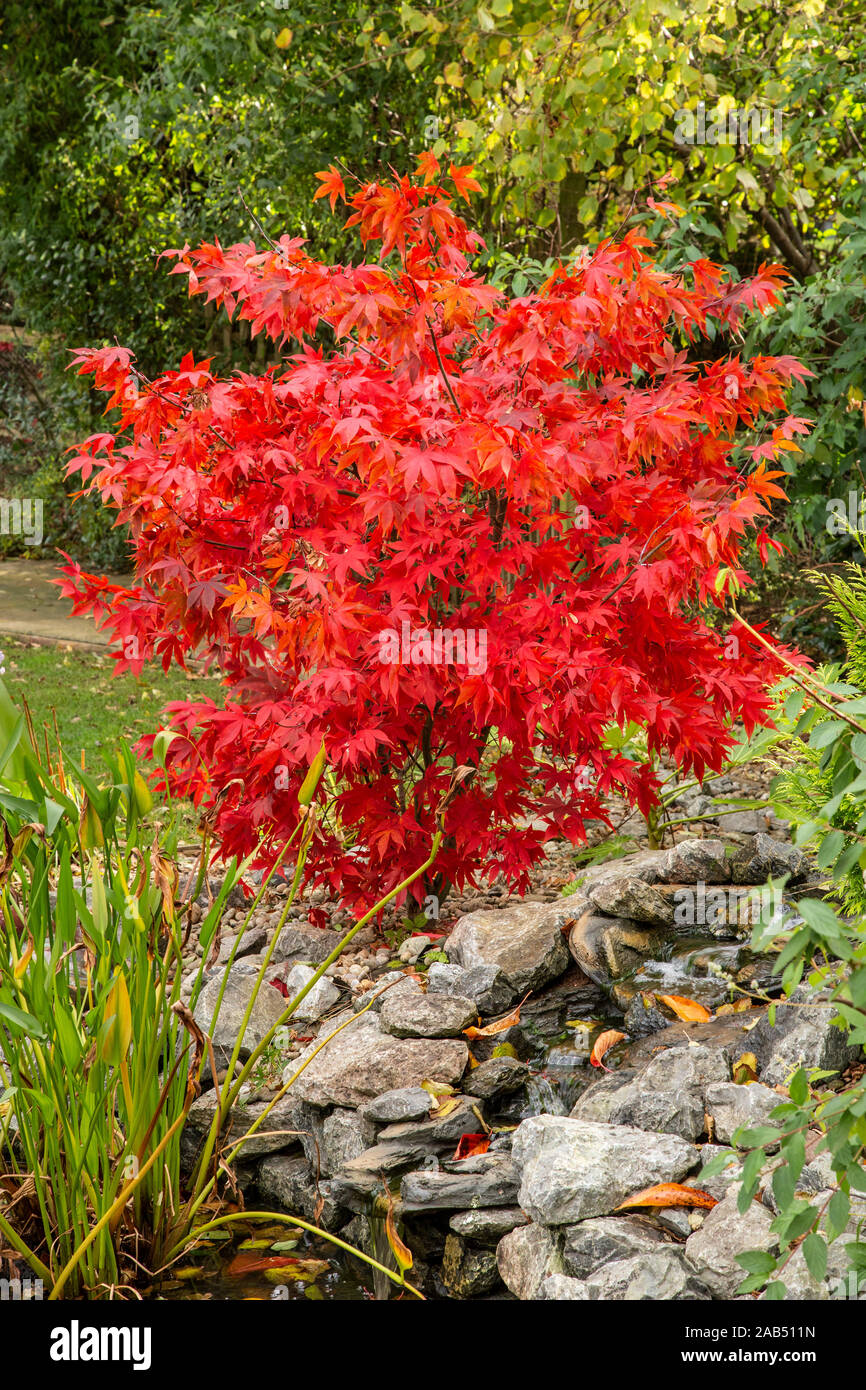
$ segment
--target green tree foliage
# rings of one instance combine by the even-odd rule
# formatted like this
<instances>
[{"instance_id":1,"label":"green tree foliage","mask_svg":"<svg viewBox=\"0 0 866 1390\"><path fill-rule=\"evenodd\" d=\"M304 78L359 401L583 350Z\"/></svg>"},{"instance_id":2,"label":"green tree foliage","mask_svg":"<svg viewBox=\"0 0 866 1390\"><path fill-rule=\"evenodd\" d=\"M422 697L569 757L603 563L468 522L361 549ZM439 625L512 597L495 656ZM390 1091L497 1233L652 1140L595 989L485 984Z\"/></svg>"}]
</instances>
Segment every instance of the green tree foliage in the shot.
<instances>
[{"instance_id":1,"label":"green tree foliage","mask_svg":"<svg viewBox=\"0 0 866 1390\"><path fill-rule=\"evenodd\" d=\"M788 539L802 545L809 536L822 556L848 549L848 542L831 542L824 528L826 498L853 477L866 444L861 405L866 389L866 337L862 269L866 243L866 174L864 170L866 69L861 7L852 1L702 0L686 7L671 0L606 0L594 5L563 0L458 0L453 4L403 5L400 28L369 22L369 44L430 81L437 91L432 147L473 163L487 193L487 223L495 245L543 259L617 230L646 184L671 175L670 194L685 210L670 236L670 251L679 260L700 255L732 263L746 275L763 259L782 260L797 282L784 308L753 331L748 350L795 354L811 367L816 377L798 390L792 408L817 422L801 456L790 462L793 508ZM703 103L704 143L699 143L699 103Z\"/></svg>"},{"instance_id":2,"label":"green tree foliage","mask_svg":"<svg viewBox=\"0 0 866 1390\"><path fill-rule=\"evenodd\" d=\"M405 166L421 122L420 85L406 70L396 75L359 46L362 22L357 3L327 9L313 0L171 0L163 6L86 0L37 7L11 0L2 19L0 162L0 270L32 328L58 334L70 346L119 338L133 345L145 370L189 341L191 312L183 285L167 277L155 257L168 246L216 238L228 243L254 234L256 217L268 230L303 235L323 250L333 251L333 222L309 216L315 170L339 156L359 173L389 161ZM199 323L199 348L243 356L243 344L219 334L212 316L205 330Z\"/></svg>"}]
</instances>

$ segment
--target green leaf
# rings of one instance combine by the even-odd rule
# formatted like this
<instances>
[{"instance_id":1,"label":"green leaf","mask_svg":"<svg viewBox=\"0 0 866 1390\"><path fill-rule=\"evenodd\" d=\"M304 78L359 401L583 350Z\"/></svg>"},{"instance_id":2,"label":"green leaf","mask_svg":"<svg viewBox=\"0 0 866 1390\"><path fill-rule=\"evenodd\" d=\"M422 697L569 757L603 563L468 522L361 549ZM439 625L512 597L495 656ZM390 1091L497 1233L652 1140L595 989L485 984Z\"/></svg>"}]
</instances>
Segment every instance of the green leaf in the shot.
<instances>
[{"instance_id":1,"label":"green leaf","mask_svg":"<svg viewBox=\"0 0 866 1390\"><path fill-rule=\"evenodd\" d=\"M19 1029L27 1034L40 1040L45 1040L47 1036L44 1029L37 1019L28 1013L13 1005L0 1002L0 1016L11 1026Z\"/></svg>"},{"instance_id":2,"label":"green leaf","mask_svg":"<svg viewBox=\"0 0 866 1390\"><path fill-rule=\"evenodd\" d=\"M746 1251L735 1255L736 1260L748 1273L765 1277L773 1273L776 1268L776 1260L774 1256L766 1252L760 1251Z\"/></svg>"},{"instance_id":3,"label":"green leaf","mask_svg":"<svg viewBox=\"0 0 866 1390\"><path fill-rule=\"evenodd\" d=\"M769 1301L781 1301L785 1299L787 1292L786 1285L780 1281L775 1281L769 1284L763 1294L763 1298Z\"/></svg>"},{"instance_id":4,"label":"green leaf","mask_svg":"<svg viewBox=\"0 0 866 1390\"><path fill-rule=\"evenodd\" d=\"M827 1267L828 1251L826 1242L821 1236L814 1232L807 1236L803 1244L803 1253L808 1270L814 1279L820 1283L825 1278Z\"/></svg>"},{"instance_id":5,"label":"green leaf","mask_svg":"<svg viewBox=\"0 0 866 1390\"><path fill-rule=\"evenodd\" d=\"M828 1234L832 1238L841 1234L844 1230L847 1224L850 1212L850 1199L847 1193L839 1189L834 1194L829 1203L827 1214Z\"/></svg>"}]
</instances>

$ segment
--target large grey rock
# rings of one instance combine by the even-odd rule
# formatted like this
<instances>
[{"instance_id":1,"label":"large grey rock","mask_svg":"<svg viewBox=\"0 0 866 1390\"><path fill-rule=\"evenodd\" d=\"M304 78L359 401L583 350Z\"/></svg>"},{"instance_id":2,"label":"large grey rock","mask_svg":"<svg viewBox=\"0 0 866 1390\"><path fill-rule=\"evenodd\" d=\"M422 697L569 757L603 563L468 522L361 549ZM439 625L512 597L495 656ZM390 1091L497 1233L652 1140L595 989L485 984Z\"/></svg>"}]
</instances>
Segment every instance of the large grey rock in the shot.
<instances>
[{"instance_id":1,"label":"large grey rock","mask_svg":"<svg viewBox=\"0 0 866 1390\"><path fill-rule=\"evenodd\" d=\"M666 1244L664 1236L657 1228L626 1217L603 1217L582 1221L576 1225L565 1228L562 1254L564 1272L578 1279L585 1279L605 1264L651 1253Z\"/></svg>"},{"instance_id":2,"label":"large grey rock","mask_svg":"<svg viewBox=\"0 0 866 1390\"><path fill-rule=\"evenodd\" d=\"M690 838L682 841L663 854L659 867L659 878L668 883L678 884L721 883L730 882L732 873L732 859L723 840L711 838L704 839Z\"/></svg>"},{"instance_id":3,"label":"large grey rock","mask_svg":"<svg viewBox=\"0 0 866 1390\"><path fill-rule=\"evenodd\" d=\"M610 917L629 919L636 922L658 925L672 925L674 918L674 907L672 895L669 889L645 882L642 878L626 872L619 876L611 876L588 886L586 891L590 902L597 912Z\"/></svg>"},{"instance_id":4,"label":"large grey rock","mask_svg":"<svg viewBox=\"0 0 866 1390\"><path fill-rule=\"evenodd\" d=\"M331 954L341 939L339 933L326 929L305 929L284 926L271 958L274 963L289 962L296 963L319 964Z\"/></svg>"},{"instance_id":5,"label":"large grey rock","mask_svg":"<svg viewBox=\"0 0 866 1390\"><path fill-rule=\"evenodd\" d=\"M604 1265L585 1281L588 1297L592 1300L641 1301L708 1301L712 1296L708 1288L690 1268L681 1249L669 1245L665 1248Z\"/></svg>"},{"instance_id":6,"label":"large grey rock","mask_svg":"<svg viewBox=\"0 0 866 1390\"><path fill-rule=\"evenodd\" d=\"M518 993L537 989L562 974L568 967L569 959L561 928L573 915L566 900L561 903L545 904L525 903L499 911L480 911L468 914L459 920L448 939L445 948L450 960L466 968L486 965L500 968Z\"/></svg>"},{"instance_id":7,"label":"large grey rock","mask_svg":"<svg viewBox=\"0 0 866 1390\"><path fill-rule=\"evenodd\" d=\"M444 1146L453 1146L463 1134L480 1132L483 1126L484 1107L480 1098L467 1095L455 1097L456 1104L440 1107L447 1111L442 1116L434 1110L428 1119L391 1124L380 1131L379 1140L384 1142L413 1143L421 1144L429 1151L438 1151Z\"/></svg>"},{"instance_id":8,"label":"large grey rock","mask_svg":"<svg viewBox=\"0 0 866 1390\"><path fill-rule=\"evenodd\" d=\"M771 1251L777 1244L777 1238L770 1232L773 1215L760 1203L753 1200L745 1214L740 1215L737 1208L738 1185L730 1187L722 1201L708 1213L701 1228L688 1239L685 1248L687 1260L701 1281L708 1287L716 1299L731 1299L746 1276L746 1271L736 1261L736 1255L750 1250Z\"/></svg>"},{"instance_id":9,"label":"large grey rock","mask_svg":"<svg viewBox=\"0 0 866 1390\"><path fill-rule=\"evenodd\" d=\"M749 1035L749 1048L758 1058L760 1079L767 1087L785 1083L798 1066L840 1071L860 1057L860 1048L848 1046L845 1032L831 1023L837 1012L833 1005L826 1002L803 986L793 994L791 1005L779 1004L776 1009L775 1025L771 1025L766 1013Z\"/></svg>"},{"instance_id":10,"label":"large grey rock","mask_svg":"<svg viewBox=\"0 0 866 1390\"><path fill-rule=\"evenodd\" d=\"M754 842L739 849L731 861L733 881L738 884L764 885L770 878L777 879L787 874L793 882L803 877L807 869L807 861L804 853L790 843L776 840L763 832L755 836Z\"/></svg>"},{"instance_id":11,"label":"large grey rock","mask_svg":"<svg viewBox=\"0 0 866 1390\"><path fill-rule=\"evenodd\" d=\"M464 1029L477 1022L477 1012L471 1000L457 996L434 994L415 997L393 995L384 999L380 1013L380 1024L383 1031L400 1038L440 1038L460 1036Z\"/></svg>"},{"instance_id":12,"label":"large grey rock","mask_svg":"<svg viewBox=\"0 0 866 1390\"><path fill-rule=\"evenodd\" d=\"M562 1264L556 1236L543 1225L530 1224L515 1229L501 1239L497 1248L496 1257L500 1276L504 1284L519 1300L528 1301L534 1299L540 1285L547 1275L562 1272Z\"/></svg>"},{"instance_id":13,"label":"large grey rock","mask_svg":"<svg viewBox=\"0 0 866 1390\"><path fill-rule=\"evenodd\" d=\"M586 976L597 984L607 986L613 981L636 970L656 948L658 936L630 919L603 915L588 908L578 916L569 934L568 943L571 954Z\"/></svg>"},{"instance_id":14,"label":"large grey rock","mask_svg":"<svg viewBox=\"0 0 866 1390\"><path fill-rule=\"evenodd\" d=\"M434 963L427 972L428 993L443 993L447 995L457 995L471 999L480 1015L490 1016L506 1011L517 998L517 991L501 969L494 965L478 965L465 969L461 966L441 963Z\"/></svg>"},{"instance_id":15,"label":"large grey rock","mask_svg":"<svg viewBox=\"0 0 866 1390\"><path fill-rule=\"evenodd\" d=\"M767 1123L773 1109L783 1103L783 1097L773 1090L758 1082L747 1085L724 1082L709 1086L706 1093L706 1109L713 1122L713 1131L717 1142L723 1145L731 1142L735 1131L742 1126L752 1127Z\"/></svg>"},{"instance_id":16,"label":"large grey rock","mask_svg":"<svg viewBox=\"0 0 866 1390\"><path fill-rule=\"evenodd\" d=\"M365 1118L376 1123L388 1124L427 1119L433 1106L433 1096L421 1087L414 1087L400 1087L384 1093L363 1107L362 1113Z\"/></svg>"},{"instance_id":17,"label":"large grey rock","mask_svg":"<svg viewBox=\"0 0 866 1390\"><path fill-rule=\"evenodd\" d=\"M418 1086L425 1080L454 1084L460 1080L468 1060L468 1049L464 1042L452 1039L402 1039L380 1032L378 1015L373 1012L359 1016L314 1056L317 1044L311 1045L289 1069L299 1073L293 1087L296 1097L318 1107L333 1105L359 1107L385 1092L401 1086ZM303 1072L298 1068L310 1058Z\"/></svg>"},{"instance_id":18,"label":"large grey rock","mask_svg":"<svg viewBox=\"0 0 866 1390\"><path fill-rule=\"evenodd\" d=\"M383 1189L383 1180L391 1179L424 1162L428 1155L423 1146L404 1143L377 1143L344 1163L334 1177L333 1188L336 1197L347 1206L354 1206L353 1197L369 1198Z\"/></svg>"},{"instance_id":19,"label":"large grey rock","mask_svg":"<svg viewBox=\"0 0 866 1390\"><path fill-rule=\"evenodd\" d=\"M213 1021L221 986L221 978L215 978L203 987L194 1011L195 1021L204 1032L211 1035L217 1067L224 1067L228 1064L255 986L255 976L237 973L233 968L229 973L215 1026ZM276 990L262 982L246 1028L239 1053L240 1059L245 1061L277 1023L285 1010L285 1001Z\"/></svg>"},{"instance_id":20,"label":"large grey rock","mask_svg":"<svg viewBox=\"0 0 866 1390\"><path fill-rule=\"evenodd\" d=\"M263 1120L268 1102L263 1100L247 1103L235 1103L221 1132L220 1145L229 1148L238 1143L255 1122L262 1119L261 1127L239 1148L238 1156L242 1161L296 1147L301 1144L302 1121L298 1102L289 1093L278 1102ZM215 1089L210 1089L194 1100L188 1113L184 1134L193 1141L195 1147L190 1150L191 1156L203 1142L210 1129L217 1108L217 1094Z\"/></svg>"},{"instance_id":21,"label":"large grey rock","mask_svg":"<svg viewBox=\"0 0 866 1390\"><path fill-rule=\"evenodd\" d=\"M547 1275L541 1282L534 1296L536 1301L587 1301L590 1297L586 1284L578 1280L559 1273Z\"/></svg>"},{"instance_id":22,"label":"large grey rock","mask_svg":"<svg viewBox=\"0 0 866 1390\"><path fill-rule=\"evenodd\" d=\"M324 1173L334 1174L346 1164L368 1150L370 1143L369 1128L355 1110L338 1108L325 1118L322 1124L322 1164Z\"/></svg>"},{"instance_id":23,"label":"large grey rock","mask_svg":"<svg viewBox=\"0 0 866 1390\"><path fill-rule=\"evenodd\" d=\"M730 1068L723 1054L717 1050L696 1045L665 1050L620 1087L603 1078L603 1090L598 1082L581 1095L572 1111L572 1116L678 1135L695 1141L705 1130L705 1094L708 1084L729 1079Z\"/></svg>"},{"instance_id":24,"label":"large grey rock","mask_svg":"<svg viewBox=\"0 0 866 1390\"><path fill-rule=\"evenodd\" d=\"M336 1005L340 997L340 992L330 979L323 976L297 1006L290 1018L300 1021L316 1021ZM315 972L314 967L296 963L288 973L285 983L292 1001L313 979Z\"/></svg>"},{"instance_id":25,"label":"large grey rock","mask_svg":"<svg viewBox=\"0 0 866 1390\"><path fill-rule=\"evenodd\" d=\"M456 1173L441 1171L413 1172L404 1178L401 1187L402 1208L405 1213L441 1210L460 1211L491 1207L513 1207L517 1201L518 1175L514 1165L508 1156L484 1155L489 1160L483 1171L467 1171Z\"/></svg>"},{"instance_id":26,"label":"large grey rock","mask_svg":"<svg viewBox=\"0 0 866 1390\"><path fill-rule=\"evenodd\" d=\"M277 1209L297 1215L331 1232L339 1230L349 1218L349 1211L336 1200L330 1180L315 1181L304 1156L276 1154L262 1159L257 1168L256 1183L261 1199L274 1203Z\"/></svg>"},{"instance_id":27,"label":"large grey rock","mask_svg":"<svg viewBox=\"0 0 866 1390\"><path fill-rule=\"evenodd\" d=\"M451 1230L466 1241L484 1246L496 1246L504 1235L528 1223L528 1218L518 1207L512 1208L495 1208L461 1212L451 1217L449 1224Z\"/></svg>"},{"instance_id":28,"label":"large grey rock","mask_svg":"<svg viewBox=\"0 0 866 1390\"><path fill-rule=\"evenodd\" d=\"M587 1217L607 1215L631 1194L656 1183L677 1181L698 1164L694 1146L675 1136L653 1134L634 1128L593 1123L571 1118L541 1115L524 1120L515 1134L512 1153L520 1177L519 1204L533 1220L552 1226L572 1224Z\"/></svg>"},{"instance_id":29,"label":"large grey rock","mask_svg":"<svg viewBox=\"0 0 866 1390\"><path fill-rule=\"evenodd\" d=\"M374 1001L371 1006L373 1012L380 1013L385 1002L399 998L413 999L424 999L424 992L416 979L395 971L384 983L380 981L377 986L378 993L374 991ZM358 1010L364 1008L369 1001L366 993L357 995L354 1006Z\"/></svg>"},{"instance_id":30,"label":"large grey rock","mask_svg":"<svg viewBox=\"0 0 866 1390\"><path fill-rule=\"evenodd\" d=\"M499 1057L488 1060L472 1070L468 1078L473 1094L483 1099L488 1100L511 1093L525 1085L529 1075L529 1069L525 1063L510 1057Z\"/></svg>"}]
</instances>

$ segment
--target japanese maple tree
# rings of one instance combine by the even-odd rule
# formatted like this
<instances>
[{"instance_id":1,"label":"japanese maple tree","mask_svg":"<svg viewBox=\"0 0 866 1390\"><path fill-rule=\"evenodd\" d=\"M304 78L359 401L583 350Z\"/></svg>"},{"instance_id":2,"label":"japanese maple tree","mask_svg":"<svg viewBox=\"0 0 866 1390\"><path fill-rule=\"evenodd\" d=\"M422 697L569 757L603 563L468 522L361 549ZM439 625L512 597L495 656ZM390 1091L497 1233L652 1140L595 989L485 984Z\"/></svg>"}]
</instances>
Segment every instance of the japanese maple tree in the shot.
<instances>
[{"instance_id":1,"label":"japanese maple tree","mask_svg":"<svg viewBox=\"0 0 866 1390\"><path fill-rule=\"evenodd\" d=\"M646 812L654 800L654 774L603 743L606 726L638 721L652 749L699 776L720 766L739 718L748 730L768 717L768 689L778 670L752 634L724 619L729 586L748 582L738 559L745 538L782 494L772 463L806 424L785 414L785 388L804 371L793 359L723 357L701 345L778 302L784 271L770 264L742 283L703 259L672 275L654 265L647 240L634 230L554 272L539 292L511 299L472 269L481 242L454 209L478 187L466 167L443 170L426 154L414 176L348 190L336 168L323 173L319 195L348 204L364 248L378 245L378 260L327 266L306 255L301 239L171 251L190 287L267 335L286 355L265 374L219 377L192 355L150 382L124 347L77 351L76 365L109 395L112 429L87 439L69 465L132 528L137 582L123 589L68 563L64 590L114 634L119 670L203 656L221 668L227 698L169 705L171 786L211 811L224 856L258 851L271 863L297 820L297 791L323 740L332 775L330 811L318 823L309 872L354 904L426 858L440 802L456 768L471 768L449 805L433 892L501 871L518 888L552 836L581 840L588 818L605 818L602 797L617 790Z\"/></svg>"}]
</instances>

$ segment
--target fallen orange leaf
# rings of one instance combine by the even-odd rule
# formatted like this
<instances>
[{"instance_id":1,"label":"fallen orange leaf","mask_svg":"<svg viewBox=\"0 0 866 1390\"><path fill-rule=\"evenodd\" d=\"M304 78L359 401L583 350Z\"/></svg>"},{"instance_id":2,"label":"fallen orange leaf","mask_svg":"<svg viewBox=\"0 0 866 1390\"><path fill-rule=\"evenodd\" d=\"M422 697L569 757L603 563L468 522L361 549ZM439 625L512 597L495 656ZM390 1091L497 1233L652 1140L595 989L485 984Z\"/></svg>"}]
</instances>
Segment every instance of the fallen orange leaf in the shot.
<instances>
[{"instance_id":1,"label":"fallen orange leaf","mask_svg":"<svg viewBox=\"0 0 866 1390\"><path fill-rule=\"evenodd\" d=\"M710 1209L717 1205L717 1200L708 1193L696 1188L674 1183L653 1186L638 1192L621 1203L615 1210L622 1210L640 1206L653 1207L694 1207Z\"/></svg>"},{"instance_id":2,"label":"fallen orange leaf","mask_svg":"<svg viewBox=\"0 0 866 1390\"><path fill-rule=\"evenodd\" d=\"M709 1021L713 1015L702 1005L697 1002L686 997L675 995L659 995L658 997L681 1021Z\"/></svg>"},{"instance_id":3,"label":"fallen orange leaf","mask_svg":"<svg viewBox=\"0 0 866 1390\"><path fill-rule=\"evenodd\" d=\"M481 1028L471 1026L463 1030L465 1036L471 1038L481 1038L493 1036L519 1024L522 1007L529 995L527 994L511 1013L500 1019Z\"/></svg>"},{"instance_id":4,"label":"fallen orange leaf","mask_svg":"<svg viewBox=\"0 0 866 1390\"><path fill-rule=\"evenodd\" d=\"M606 1030L597 1037L590 1055L590 1062L592 1066L607 1070L603 1065L602 1059L606 1053L626 1036L624 1033L614 1030Z\"/></svg>"}]
</instances>

